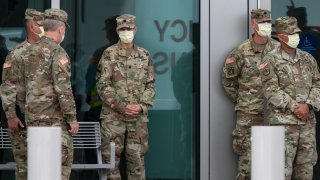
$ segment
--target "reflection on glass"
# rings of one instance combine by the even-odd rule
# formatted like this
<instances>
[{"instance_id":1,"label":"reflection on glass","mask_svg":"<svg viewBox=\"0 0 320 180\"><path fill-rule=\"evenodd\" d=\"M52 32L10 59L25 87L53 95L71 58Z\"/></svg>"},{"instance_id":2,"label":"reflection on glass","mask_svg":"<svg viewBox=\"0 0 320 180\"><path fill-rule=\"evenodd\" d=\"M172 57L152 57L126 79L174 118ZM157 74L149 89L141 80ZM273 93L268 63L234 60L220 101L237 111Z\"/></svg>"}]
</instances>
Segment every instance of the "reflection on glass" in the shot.
<instances>
[{"instance_id":1,"label":"reflection on glass","mask_svg":"<svg viewBox=\"0 0 320 180\"><path fill-rule=\"evenodd\" d=\"M308 15L305 7L296 7L293 1L291 1L291 6L287 6L288 10L287 13L288 16L292 16L296 18L298 20L298 24L299 28L303 31L300 34L300 42L298 48L308 52L314 56L319 62L317 63L320 63L320 48L318 48L320 44L320 27L312 26L308 26L307 22L309 21L307 19Z\"/></svg>"},{"instance_id":2,"label":"reflection on glass","mask_svg":"<svg viewBox=\"0 0 320 180\"><path fill-rule=\"evenodd\" d=\"M146 174L148 179L199 179L197 166L199 141L199 85L200 43L199 38L200 34L199 27L199 0L183 0L184 8L181 8L181 0L160 0L111 1L99 0L93 1L84 0L80 1L61 1L61 8L68 12L71 26L67 33L67 38L63 44L72 60L73 64L72 73L73 88L76 97L79 121L98 121L101 108L101 103L95 89L95 69L102 53L109 45L118 41L116 34L109 36L109 28L114 30L113 24L109 24L108 19L120 14L128 13L136 16L138 32L134 42L138 45L145 48L151 53L155 69L157 94L155 105L149 112L149 150L146 156ZM76 152L75 156L78 161L91 162L95 161L90 151ZM73 172L72 179L79 179L97 178L97 172ZM126 167L122 166L122 176ZM107 41L103 37L107 36ZM124 156L122 162L126 160Z\"/></svg>"},{"instance_id":3,"label":"reflection on glass","mask_svg":"<svg viewBox=\"0 0 320 180\"><path fill-rule=\"evenodd\" d=\"M20 1L10 0L1 0L0 3L0 35L4 36L7 40L6 42L8 49L12 49L13 48L20 43L25 40L26 34L23 28L24 27L24 23L25 11L27 8L32 8L40 11L44 11L46 9L50 7L51 1L49 0L38 1L36 0L24 0Z\"/></svg>"}]
</instances>

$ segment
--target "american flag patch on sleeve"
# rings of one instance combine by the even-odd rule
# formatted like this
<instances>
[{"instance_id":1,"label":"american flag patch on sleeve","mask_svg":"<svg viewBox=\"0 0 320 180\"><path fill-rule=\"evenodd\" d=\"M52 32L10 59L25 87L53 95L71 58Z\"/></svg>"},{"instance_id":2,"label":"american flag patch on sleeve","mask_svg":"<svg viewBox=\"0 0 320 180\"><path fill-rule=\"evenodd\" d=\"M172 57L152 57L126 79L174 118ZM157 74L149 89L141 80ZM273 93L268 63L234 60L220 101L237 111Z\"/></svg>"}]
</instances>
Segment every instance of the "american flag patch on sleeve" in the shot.
<instances>
[{"instance_id":1,"label":"american flag patch on sleeve","mask_svg":"<svg viewBox=\"0 0 320 180\"><path fill-rule=\"evenodd\" d=\"M11 67L11 63L4 63L3 68L7 68Z\"/></svg>"},{"instance_id":2,"label":"american flag patch on sleeve","mask_svg":"<svg viewBox=\"0 0 320 180\"><path fill-rule=\"evenodd\" d=\"M69 60L65 57L59 60L59 61L61 65L65 65L65 64L69 63Z\"/></svg>"}]
</instances>

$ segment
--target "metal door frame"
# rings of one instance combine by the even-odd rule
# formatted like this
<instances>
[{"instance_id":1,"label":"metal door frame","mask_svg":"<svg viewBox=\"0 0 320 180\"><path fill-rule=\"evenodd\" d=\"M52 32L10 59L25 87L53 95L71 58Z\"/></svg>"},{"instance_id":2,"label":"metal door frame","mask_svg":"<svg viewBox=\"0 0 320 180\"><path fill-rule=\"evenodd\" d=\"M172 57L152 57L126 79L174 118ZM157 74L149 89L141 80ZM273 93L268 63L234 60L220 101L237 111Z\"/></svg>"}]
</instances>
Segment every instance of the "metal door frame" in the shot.
<instances>
[{"instance_id":1,"label":"metal door frame","mask_svg":"<svg viewBox=\"0 0 320 180\"><path fill-rule=\"evenodd\" d=\"M51 0L51 8L60 8L60 0Z\"/></svg>"},{"instance_id":2,"label":"metal door frame","mask_svg":"<svg viewBox=\"0 0 320 180\"><path fill-rule=\"evenodd\" d=\"M200 169L200 180L210 180L210 91L210 76L210 50L209 52L210 46L210 11L211 13L210 4L210 0L200 0L200 58L201 62L200 63Z\"/></svg>"},{"instance_id":3,"label":"metal door frame","mask_svg":"<svg viewBox=\"0 0 320 180\"><path fill-rule=\"evenodd\" d=\"M200 80L201 84L200 91L200 157L196 157L200 159L200 179L206 180L210 179L210 123L210 101L209 103L210 97L210 83L202 83L205 82L210 82L210 54L209 50L210 46L210 31L210 0L200 0L200 30L201 28L200 35L200 42L201 52L200 57L201 61L200 72ZM51 8L60 8L60 0L51 0Z\"/></svg>"}]
</instances>

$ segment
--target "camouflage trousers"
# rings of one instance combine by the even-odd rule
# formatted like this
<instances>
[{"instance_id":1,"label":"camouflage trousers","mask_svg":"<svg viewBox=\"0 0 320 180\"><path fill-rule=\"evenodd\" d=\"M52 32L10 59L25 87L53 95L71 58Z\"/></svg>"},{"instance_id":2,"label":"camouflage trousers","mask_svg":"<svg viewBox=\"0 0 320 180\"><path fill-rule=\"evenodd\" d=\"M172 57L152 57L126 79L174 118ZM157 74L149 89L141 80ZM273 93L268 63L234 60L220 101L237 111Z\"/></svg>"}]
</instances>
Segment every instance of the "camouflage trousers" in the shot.
<instances>
[{"instance_id":1,"label":"camouflage trousers","mask_svg":"<svg viewBox=\"0 0 320 180\"><path fill-rule=\"evenodd\" d=\"M13 131L9 129L8 132L12 144L12 148L15 164L16 162L15 173L15 179L18 180L27 180L27 133L26 129L21 129L17 131Z\"/></svg>"},{"instance_id":2,"label":"camouflage trousers","mask_svg":"<svg viewBox=\"0 0 320 180\"><path fill-rule=\"evenodd\" d=\"M235 153L239 156L238 163L238 173L236 179L239 180L250 180L251 172L251 126L256 125L262 125L264 124L263 119L263 115L261 114L257 115L253 114L249 114L238 111L237 114L237 121L236 128L232 131L233 137L233 149Z\"/></svg>"},{"instance_id":3,"label":"camouflage trousers","mask_svg":"<svg viewBox=\"0 0 320 180\"><path fill-rule=\"evenodd\" d=\"M127 162L126 163L127 168L126 173L128 180L145 180L145 172L144 157L148 149L148 131L147 122L136 121L134 122L127 122L119 120L117 121L104 121L103 118L101 123L102 129L102 135L103 151L102 153L104 162L109 163L110 161L110 141L115 142L116 147L115 154L115 161L116 165L114 170L108 172L108 179L112 179L121 180L120 172L119 168L120 158L122 151L125 150L125 154ZM121 177L125 180L127 178Z\"/></svg>"},{"instance_id":4,"label":"camouflage trousers","mask_svg":"<svg viewBox=\"0 0 320 180\"><path fill-rule=\"evenodd\" d=\"M316 163L317 159L316 143L315 134L315 124L305 124L301 125L285 125L285 180L311 180L313 176L313 167Z\"/></svg>"},{"instance_id":5,"label":"camouflage trousers","mask_svg":"<svg viewBox=\"0 0 320 180\"><path fill-rule=\"evenodd\" d=\"M53 123L51 123L55 121L46 120L48 121L31 121L33 122L28 121L27 123L29 127L34 126L42 126L46 127L50 126L55 127L61 127L62 139L61 138L62 146L62 162L61 160L62 166L62 175L61 180L69 180L71 172L71 168L73 161L73 141L72 137L68 131L69 127L69 125L65 122Z\"/></svg>"}]
</instances>

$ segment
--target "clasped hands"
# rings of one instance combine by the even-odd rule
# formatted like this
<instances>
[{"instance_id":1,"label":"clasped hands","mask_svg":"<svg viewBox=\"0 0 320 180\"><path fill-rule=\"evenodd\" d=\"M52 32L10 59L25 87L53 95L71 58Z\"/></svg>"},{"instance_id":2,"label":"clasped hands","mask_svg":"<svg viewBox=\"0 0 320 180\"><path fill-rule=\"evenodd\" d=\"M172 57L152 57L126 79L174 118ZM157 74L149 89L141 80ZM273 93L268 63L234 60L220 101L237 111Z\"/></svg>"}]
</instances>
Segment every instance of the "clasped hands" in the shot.
<instances>
[{"instance_id":1,"label":"clasped hands","mask_svg":"<svg viewBox=\"0 0 320 180\"><path fill-rule=\"evenodd\" d=\"M131 117L129 118L135 117L139 115L141 113L142 109L140 105L132 104L134 105L127 105L124 111L124 113L126 117Z\"/></svg>"},{"instance_id":2,"label":"clasped hands","mask_svg":"<svg viewBox=\"0 0 320 180\"><path fill-rule=\"evenodd\" d=\"M302 121L306 121L310 120L310 111L308 105L309 104L303 103L304 104L297 103L294 108L294 115L300 119Z\"/></svg>"}]
</instances>

